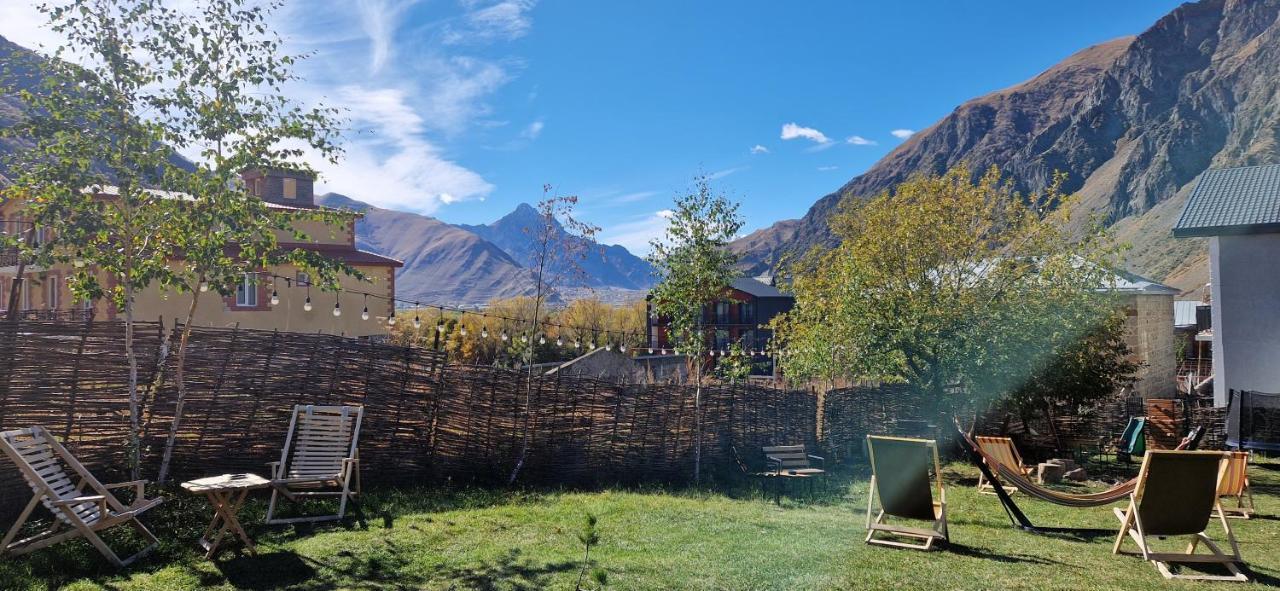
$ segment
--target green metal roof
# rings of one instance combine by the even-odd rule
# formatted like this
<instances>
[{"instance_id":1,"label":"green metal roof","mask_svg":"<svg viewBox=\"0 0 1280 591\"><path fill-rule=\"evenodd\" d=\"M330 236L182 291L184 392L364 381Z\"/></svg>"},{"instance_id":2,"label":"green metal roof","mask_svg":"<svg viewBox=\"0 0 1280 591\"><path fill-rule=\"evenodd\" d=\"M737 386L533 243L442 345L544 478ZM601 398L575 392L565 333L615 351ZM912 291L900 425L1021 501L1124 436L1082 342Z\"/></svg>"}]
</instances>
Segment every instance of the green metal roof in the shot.
<instances>
[{"instance_id":1,"label":"green metal roof","mask_svg":"<svg viewBox=\"0 0 1280 591\"><path fill-rule=\"evenodd\" d=\"M1211 236L1241 234L1280 233L1280 164L1209 170L1202 174L1173 230L1173 235L1177 237Z\"/></svg>"}]
</instances>

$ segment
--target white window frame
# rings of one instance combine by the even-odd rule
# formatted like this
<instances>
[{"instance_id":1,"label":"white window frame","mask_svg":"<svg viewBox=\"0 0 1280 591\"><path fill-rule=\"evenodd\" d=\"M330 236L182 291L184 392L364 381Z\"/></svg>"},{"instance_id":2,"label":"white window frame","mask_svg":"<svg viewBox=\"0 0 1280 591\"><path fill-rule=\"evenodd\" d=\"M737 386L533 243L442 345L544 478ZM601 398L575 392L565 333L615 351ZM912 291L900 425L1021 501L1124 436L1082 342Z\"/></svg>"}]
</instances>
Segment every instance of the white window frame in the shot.
<instances>
[{"instance_id":1,"label":"white window frame","mask_svg":"<svg viewBox=\"0 0 1280 591\"><path fill-rule=\"evenodd\" d=\"M46 308L50 310L56 310L60 308L61 301L60 278L55 276L46 278L45 283L46 288L45 293L45 300Z\"/></svg>"},{"instance_id":2,"label":"white window frame","mask_svg":"<svg viewBox=\"0 0 1280 591\"><path fill-rule=\"evenodd\" d=\"M236 296L236 307L258 307L258 288L256 278L256 274L250 273L245 273L241 282L237 285Z\"/></svg>"}]
</instances>

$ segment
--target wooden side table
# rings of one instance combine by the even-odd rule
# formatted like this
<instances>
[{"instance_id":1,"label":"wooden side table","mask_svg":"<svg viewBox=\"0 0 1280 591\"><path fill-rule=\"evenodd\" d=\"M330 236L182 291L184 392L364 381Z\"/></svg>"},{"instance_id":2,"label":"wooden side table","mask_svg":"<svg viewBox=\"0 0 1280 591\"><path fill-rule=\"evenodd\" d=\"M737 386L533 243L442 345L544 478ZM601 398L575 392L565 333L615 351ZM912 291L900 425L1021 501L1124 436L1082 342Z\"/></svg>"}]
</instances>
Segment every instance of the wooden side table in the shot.
<instances>
[{"instance_id":1,"label":"wooden side table","mask_svg":"<svg viewBox=\"0 0 1280 591\"><path fill-rule=\"evenodd\" d=\"M232 532L241 539L251 554L256 556L256 547L239 522L237 515L248 494L252 490L265 488L270 485L270 481L257 475L247 473L243 474L226 474L189 481L181 484L181 488L192 494L204 494L216 513L199 541L200 545L207 551L206 558L213 559L217 549L226 534Z\"/></svg>"}]
</instances>

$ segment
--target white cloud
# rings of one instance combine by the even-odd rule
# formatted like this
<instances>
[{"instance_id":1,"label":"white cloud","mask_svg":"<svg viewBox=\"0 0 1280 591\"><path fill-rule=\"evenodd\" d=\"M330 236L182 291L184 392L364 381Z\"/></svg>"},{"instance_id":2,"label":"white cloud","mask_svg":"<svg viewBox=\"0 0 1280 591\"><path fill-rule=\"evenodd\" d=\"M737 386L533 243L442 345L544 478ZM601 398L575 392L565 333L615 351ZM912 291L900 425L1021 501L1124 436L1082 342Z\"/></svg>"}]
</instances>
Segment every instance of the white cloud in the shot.
<instances>
[{"instance_id":1,"label":"white cloud","mask_svg":"<svg viewBox=\"0 0 1280 591\"><path fill-rule=\"evenodd\" d=\"M863 146L871 146L878 145L878 141L871 140L858 135L852 135L845 140L849 144Z\"/></svg>"},{"instance_id":2,"label":"white cloud","mask_svg":"<svg viewBox=\"0 0 1280 591\"><path fill-rule=\"evenodd\" d=\"M409 93L401 88L371 88L349 85L338 89L335 105L345 108L359 132L352 135L347 145L345 158L334 166L326 162L319 166L322 189L346 194L381 207L431 213L441 205L469 199L481 199L493 190L493 186L478 174L448 159L424 134L425 119L409 103Z\"/></svg>"},{"instance_id":3,"label":"white cloud","mask_svg":"<svg viewBox=\"0 0 1280 591\"><path fill-rule=\"evenodd\" d=\"M484 43L500 40L511 40L524 36L533 25L529 13L536 3L531 0L506 0L494 3L465 2L470 10L455 22L446 25L442 40L447 45L454 45L466 43Z\"/></svg>"},{"instance_id":4,"label":"white cloud","mask_svg":"<svg viewBox=\"0 0 1280 591\"><path fill-rule=\"evenodd\" d=\"M890 134L900 139L906 139L910 137L916 133L916 130L906 129L895 129L890 132Z\"/></svg>"},{"instance_id":5,"label":"white cloud","mask_svg":"<svg viewBox=\"0 0 1280 591\"><path fill-rule=\"evenodd\" d=\"M818 172L819 171L833 171L838 169L840 167L836 166L821 166L817 167Z\"/></svg>"},{"instance_id":6,"label":"white cloud","mask_svg":"<svg viewBox=\"0 0 1280 591\"><path fill-rule=\"evenodd\" d=\"M393 56L395 31L402 22L402 18L406 10L416 3L416 0L357 0L356 5L361 26L370 43L369 68L374 75L380 72L387 62Z\"/></svg>"},{"instance_id":7,"label":"white cloud","mask_svg":"<svg viewBox=\"0 0 1280 591\"><path fill-rule=\"evenodd\" d=\"M601 233L600 242L604 244L619 244L638 256L643 256L652 251L650 241L663 237L670 219L674 212L670 210L660 210L652 213L634 217L629 220L607 228Z\"/></svg>"},{"instance_id":8,"label":"white cloud","mask_svg":"<svg viewBox=\"0 0 1280 591\"><path fill-rule=\"evenodd\" d=\"M795 123L787 123L782 126L780 137L783 140L802 139L807 139L819 144L827 144L831 141L827 136L818 130L813 128L800 126Z\"/></svg>"},{"instance_id":9,"label":"white cloud","mask_svg":"<svg viewBox=\"0 0 1280 591\"><path fill-rule=\"evenodd\" d=\"M540 135L545 125L542 120L538 120L531 123L522 130L520 134L520 138L531 140L537 139Z\"/></svg>"},{"instance_id":10,"label":"white cloud","mask_svg":"<svg viewBox=\"0 0 1280 591\"><path fill-rule=\"evenodd\" d=\"M752 154L765 154L769 153L769 149L764 146L759 144L756 144L748 151Z\"/></svg>"},{"instance_id":11,"label":"white cloud","mask_svg":"<svg viewBox=\"0 0 1280 591\"><path fill-rule=\"evenodd\" d=\"M615 204L632 203L646 200L659 194L658 191L638 191L636 192L626 193L611 198L610 202Z\"/></svg>"}]
</instances>

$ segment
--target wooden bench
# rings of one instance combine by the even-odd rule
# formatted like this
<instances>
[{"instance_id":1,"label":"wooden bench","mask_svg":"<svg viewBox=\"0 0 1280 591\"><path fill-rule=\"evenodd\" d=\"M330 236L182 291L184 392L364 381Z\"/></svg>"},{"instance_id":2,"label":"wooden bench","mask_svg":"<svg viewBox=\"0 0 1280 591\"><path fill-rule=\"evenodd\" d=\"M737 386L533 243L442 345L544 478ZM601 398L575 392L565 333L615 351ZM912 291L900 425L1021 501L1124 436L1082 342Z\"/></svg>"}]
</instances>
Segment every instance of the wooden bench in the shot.
<instances>
[{"instance_id":1,"label":"wooden bench","mask_svg":"<svg viewBox=\"0 0 1280 591\"><path fill-rule=\"evenodd\" d=\"M765 446L761 448L766 460L768 471L777 476L802 477L810 477L825 474L825 459L820 456L809 454L805 445L787 445L783 446ZM824 467L815 467L815 461L820 465Z\"/></svg>"}]
</instances>

